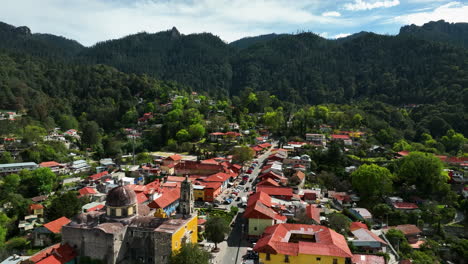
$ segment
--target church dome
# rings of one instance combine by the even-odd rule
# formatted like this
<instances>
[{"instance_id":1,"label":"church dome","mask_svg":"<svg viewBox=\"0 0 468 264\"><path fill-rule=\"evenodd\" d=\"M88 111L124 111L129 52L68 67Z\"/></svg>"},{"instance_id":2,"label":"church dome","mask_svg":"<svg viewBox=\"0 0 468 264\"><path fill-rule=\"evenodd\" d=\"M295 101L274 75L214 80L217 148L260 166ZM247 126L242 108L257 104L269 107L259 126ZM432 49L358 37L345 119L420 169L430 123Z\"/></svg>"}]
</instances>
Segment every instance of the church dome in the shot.
<instances>
[{"instance_id":1,"label":"church dome","mask_svg":"<svg viewBox=\"0 0 468 264\"><path fill-rule=\"evenodd\" d=\"M119 186L115 188L114 188L107 193L106 204L107 206L116 207L127 207L133 205L137 203L137 198L136 193L127 186Z\"/></svg>"}]
</instances>

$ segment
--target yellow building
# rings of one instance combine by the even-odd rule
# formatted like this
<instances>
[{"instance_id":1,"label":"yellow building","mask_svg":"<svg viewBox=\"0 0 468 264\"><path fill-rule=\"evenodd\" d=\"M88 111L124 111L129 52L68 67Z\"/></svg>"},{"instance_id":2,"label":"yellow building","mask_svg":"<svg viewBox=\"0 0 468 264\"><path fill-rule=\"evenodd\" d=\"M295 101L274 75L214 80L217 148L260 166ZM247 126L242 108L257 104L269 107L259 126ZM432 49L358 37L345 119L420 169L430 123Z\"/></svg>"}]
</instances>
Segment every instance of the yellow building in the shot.
<instances>
[{"instance_id":1,"label":"yellow building","mask_svg":"<svg viewBox=\"0 0 468 264\"><path fill-rule=\"evenodd\" d=\"M201 185L194 185L193 188L194 200L197 201L204 201L205 199L205 186Z\"/></svg>"},{"instance_id":2,"label":"yellow building","mask_svg":"<svg viewBox=\"0 0 468 264\"><path fill-rule=\"evenodd\" d=\"M273 225L280 223L285 223L287 219L286 217L278 213L272 209L271 197L267 194L263 192L257 192L250 196L243 217L248 219L248 237L260 237L266 228Z\"/></svg>"},{"instance_id":3,"label":"yellow building","mask_svg":"<svg viewBox=\"0 0 468 264\"><path fill-rule=\"evenodd\" d=\"M183 243L189 243L196 244L198 239L198 233L197 222L198 218L195 214L192 218L188 219L173 219L169 220L158 228L156 231L161 229L165 229L168 227L173 227L175 223L177 228L174 230L172 236L172 251L176 251L180 249ZM179 222L183 221L183 223Z\"/></svg>"},{"instance_id":4,"label":"yellow building","mask_svg":"<svg viewBox=\"0 0 468 264\"><path fill-rule=\"evenodd\" d=\"M300 264L342 264L351 263L352 254L344 237L333 230L324 226L316 225L292 224L279 224L266 228L261 239L255 244L254 251L259 252L259 262L265 264L289 263Z\"/></svg>"}]
</instances>

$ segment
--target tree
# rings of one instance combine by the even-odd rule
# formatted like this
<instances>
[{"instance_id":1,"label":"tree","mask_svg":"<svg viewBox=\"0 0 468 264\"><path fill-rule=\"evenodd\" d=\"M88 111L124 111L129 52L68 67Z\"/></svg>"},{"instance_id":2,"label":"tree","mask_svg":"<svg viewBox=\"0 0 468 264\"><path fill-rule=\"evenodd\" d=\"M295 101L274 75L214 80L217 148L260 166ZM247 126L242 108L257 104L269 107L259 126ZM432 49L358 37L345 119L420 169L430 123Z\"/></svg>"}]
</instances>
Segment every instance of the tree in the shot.
<instances>
[{"instance_id":1,"label":"tree","mask_svg":"<svg viewBox=\"0 0 468 264\"><path fill-rule=\"evenodd\" d=\"M8 226L10 225L11 221L11 220L5 213L1 212L0 213L0 249L4 247L5 243L5 241L8 231Z\"/></svg>"},{"instance_id":2,"label":"tree","mask_svg":"<svg viewBox=\"0 0 468 264\"><path fill-rule=\"evenodd\" d=\"M412 146L406 141L403 139L401 139L393 144L393 148L391 148L395 151L404 151L402 150L410 151L412 150Z\"/></svg>"},{"instance_id":3,"label":"tree","mask_svg":"<svg viewBox=\"0 0 468 264\"><path fill-rule=\"evenodd\" d=\"M50 205L46 211L46 217L51 221L59 218L63 216L69 218L73 217L81 211L82 202L77 196L76 192L69 191L71 192L61 193L52 200Z\"/></svg>"},{"instance_id":4,"label":"tree","mask_svg":"<svg viewBox=\"0 0 468 264\"><path fill-rule=\"evenodd\" d=\"M64 130L74 129L78 129L79 124L75 117L74 116L66 115L61 115L59 119L58 124L59 124L61 129Z\"/></svg>"},{"instance_id":5,"label":"tree","mask_svg":"<svg viewBox=\"0 0 468 264\"><path fill-rule=\"evenodd\" d=\"M153 161L153 159L150 154L145 152L140 152L142 153L137 154L135 158L136 158L136 164L148 163L152 163Z\"/></svg>"},{"instance_id":6,"label":"tree","mask_svg":"<svg viewBox=\"0 0 468 264\"><path fill-rule=\"evenodd\" d=\"M16 193L21 181L20 176L17 174L8 174L10 175L6 175L3 180L2 190L5 194L10 193Z\"/></svg>"},{"instance_id":7,"label":"tree","mask_svg":"<svg viewBox=\"0 0 468 264\"><path fill-rule=\"evenodd\" d=\"M383 217L389 214L392 210L387 204L381 203L374 206L372 212L375 218L380 218L383 222Z\"/></svg>"},{"instance_id":8,"label":"tree","mask_svg":"<svg viewBox=\"0 0 468 264\"><path fill-rule=\"evenodd\" d=\"M170 264L208 264L210 259L210 253L202 249L196 244L188 243L184 243L178 251L172 252L170 259Z\"/></svg>"},{"instance_id":9,"label":"tree","mask_svg":"<svg viewBox=\"0 0 468 264\"><path fill-rule=\"evenodd\" d=\"M233 160L236 162L243 163L252 159L253 159L254 155L254 151L249 147L245 145L243 145L239 147L235 147L233 151Z\"/></svg>"},{"instance_id":10,"label":"tree","mask_svg":"<svg viewBox=\"0 0 468 264\"><path fill-rule=\"evenodd\" d=\"M409 155L399 160L397 174L400 180L410 185L415 185L421 193L430 194L439 190L444 185L445 185L448 179L442 173L443 164L438 158L431 154L418 152L411 152Z\"/></svg>"},{"instance_id":11,"label":"tree","mask_svg":"<svg viewBox=\"0 0 468 264\"><path fill-rule=\"evenodd\" d=\"M29 125L24 128L23 139L23 141L28 144L30 144L34 142L37 142L42 141L43 137L47 134L46 130L44 128L37 126Z\"/></svg>"},{"instance_id":12,"label":"tree","mask_svg":"<svg viewBox=\"0 0 468 264\"><path fill-rule=\"evenodd\" d=\"M101 137L99 131L99 125L94 121L87 121L83 124L82 129L83 133L82 137L82 141L85 145L89 146L93 146L99 144L101 139Z\"/></svg>"},{"instance_id":13,"label":"tree","mask_svg":"<svg viewBox=\"0 0 468 264\"><path fill-rule=\"evenodd\" d=\"M369 200L375 198L379 198L383 195L392 192L392 182L393 176L387 168L383 167L373 164L370 165L364 164L351 174L352 182L353 187L360 193L360 195Z\"/></svg>"},{"instance_id":14,"label":"tree","mask_svg":"<svg viewBox=\"0 0 468 264\"><path fill-rule=\"evenodd\" d=\"M191 138L194 139L198 139L204 136L205 132L205 128L200 124L192 124L194 125L190 125L188 130Z\"/></svg>"},{"instance_id":15,"label":"tree","mask_svg":"<svg viewBox=\"0 0 468 264\"><path fill-rule=\"evenodd\" d=\"M11 153L7 151L6 151L0 154L0 164L3 164L14 163L15 161L11 155Z\"/></svg>"},{"instance_id":16,"label":"tree","mask_svg":"<svg viewBox=\"0 0 468 264\"><path fill-rule=\"evenodd\" d=\"M451 129L447 131L446 135L441 138L442 143L445 147L447 151L456 154L462 149L467 140L461 133L457 133L452 129Z\"/></svg>"},{"instance_id":17,"label":"tree","mask_svg":"<svg viewBox=\"0 0 468 264\"><path fill-rule=\"evenodd\" d=\"M49 194L53 189L56 182L57 176L48 168L40 168L33 171L28 171L24 170L19 173L22 179L22 185L27 189L26 193L26 197L31 197L36 196L42 194Z\"/></svg>"},{"instance_id":18,"label":"tree","mask_svg":"<svg viewBox=\"0 0 468 264\"><path fill-rule=\"evenodd\" d=\"M180 129L182 130L179 130L176 134L177 141L181 143L190 140L190 136L189 132L185 129Z\"/></svg>"},{"instance_id":19,"label":"tree","mask_svg":"<svg viewBox=\"0 0 468 264\"><path fill-rule=\"evenodd\" d=\"M351 221L349 218L342 214L337 213L333 213L329 218L329 223L331 228L338 232L342 234L347 234L345 233L349 232L349 228Z\"/></svg>"},{"instance_id":20,"label":"tree","mask_svg":"<svg viewBox=\"0 0 468 264\"><path fill-rule=\"evenodd\" d=\"M224 241L226 235L229 231L229 225L226 221L226 220L220 217L210 217L206 223L205 225L206 229L206 234L207 240L211 241L215 243L215 249L217 249L217 244L223 241Z\"/></svg>"}]
</instances>

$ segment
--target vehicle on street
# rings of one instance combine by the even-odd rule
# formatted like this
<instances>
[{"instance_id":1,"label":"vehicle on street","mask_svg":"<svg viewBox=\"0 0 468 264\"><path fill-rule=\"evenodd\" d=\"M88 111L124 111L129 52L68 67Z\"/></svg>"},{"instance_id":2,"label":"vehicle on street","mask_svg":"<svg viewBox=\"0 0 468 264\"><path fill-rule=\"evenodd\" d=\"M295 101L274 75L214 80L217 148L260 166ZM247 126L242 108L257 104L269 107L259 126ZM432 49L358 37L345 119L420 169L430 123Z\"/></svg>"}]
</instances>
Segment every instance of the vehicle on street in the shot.
<instances>
[{"instance_id":1,"label":"vehicle on street","mask_svg":"<svg viewBox=\"0 0 468 264\"><path fill-rule=\"evenodd\" d=\"M229 199L229 198L225 200L224 203L227 204L231 204L232 203L232 199Z\"/></svg>"}]
</instances>

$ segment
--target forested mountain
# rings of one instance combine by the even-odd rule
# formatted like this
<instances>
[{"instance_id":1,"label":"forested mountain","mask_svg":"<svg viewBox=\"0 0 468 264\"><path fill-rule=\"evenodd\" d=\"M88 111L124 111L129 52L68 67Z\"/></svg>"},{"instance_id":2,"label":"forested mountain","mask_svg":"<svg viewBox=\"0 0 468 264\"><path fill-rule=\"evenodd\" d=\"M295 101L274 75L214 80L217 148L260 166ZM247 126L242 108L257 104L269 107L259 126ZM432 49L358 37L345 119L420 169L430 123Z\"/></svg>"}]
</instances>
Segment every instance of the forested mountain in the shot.
<instances>
[{"instance_id":1,"label":"forested mountain","mask_svg":"<svg viewBox=\"0 0 468 264\"><path fill-rule=\"evenodd\" d=\"M434 21L427 23L422 26L411 25L405 26L400 29L400 35L410 35L418 38L432 41L436 41L448 43L461 46L467 48L468 46L468 23L450 23L440 20L435 22Z\"/></svg>"},{"instance_id":2,"label":"forested mountain","mask_svg":"<svg viewBox=\"0 0 468 264\"><path fill-rule=\"evenodd\" d=\"M373 99L393 104L416 103L437 103L443 101L450 103L462 103L468 101L468 49L448 44L426 40L427 34L402 33L412 31L404 28L398 36L388 36L362 32L340 40L328 40L312 33L269 35L240 40L235 44L227 44L217 37L209 33L182 35L175 29L153 34L140 33L119 39L102 42L88 48L83 48L78 43L58 37L33 34L25 27L17 28L3 24L0 34L4 48L10 51L38 55L47 59L60 54L70 63L89 64L106 64L128 73L144 73L162 80L173 80L214 96L229 96L240 95L247 87L257 91L267 91L280 99L299 104L344 103L364 99ZM422 27L426 31L430 28L444 28L444 30L433 30L433 35L442 35L436 32L458 32L465 24L450 24L438 21L433 23L438 27L427 25ZM459 32L452 35L464 35Z\"/></svg>"},{"instance_id":3,"label":"forested mountain","mask_svg":"<svg viewBox=\"0 0 468 264\"><path fill-rule=\"evenodd\" d=\"M261 36L248 37L237 40L230 43L229 45L238 49L244 49L256 44L259 43L267 42L268 41L284 35L285 34L279 34L271 33L273 34L259 35Z\"/></svg>"},{"instance_id":4,"label":"forested mountain","mask_svg":"<svg viewBox=\"0 0 468 264\"><path fill-rule=\"evenodd\" d=\"M229 58L231 54L231 48L216 36L207 33L186 35L181 35L176 28L154 34L140 33L119 39L99 43L85 50L79 54L78 60L82 62L107 64L126 72L137 73L147 73L160 79L173 80L192 86L195 90L206 91L212 94L226 94L230 85L232 73Z\"/></svg>"},{"instance_id":5,"label":"forested mountain","mask_svg":"<svg viewBox=\"0 0 468 264\"><path fill-rule=\"evenodd\" d=\"M15 51L43 57L52 57L57 58L74 56L84 48L81 44L76 41L67 39L63 37L49 34L32 34L30 29L25 26L17 27L4 23L0 22L0 49L11 50Z\"/></svg>"}]
</instances>

